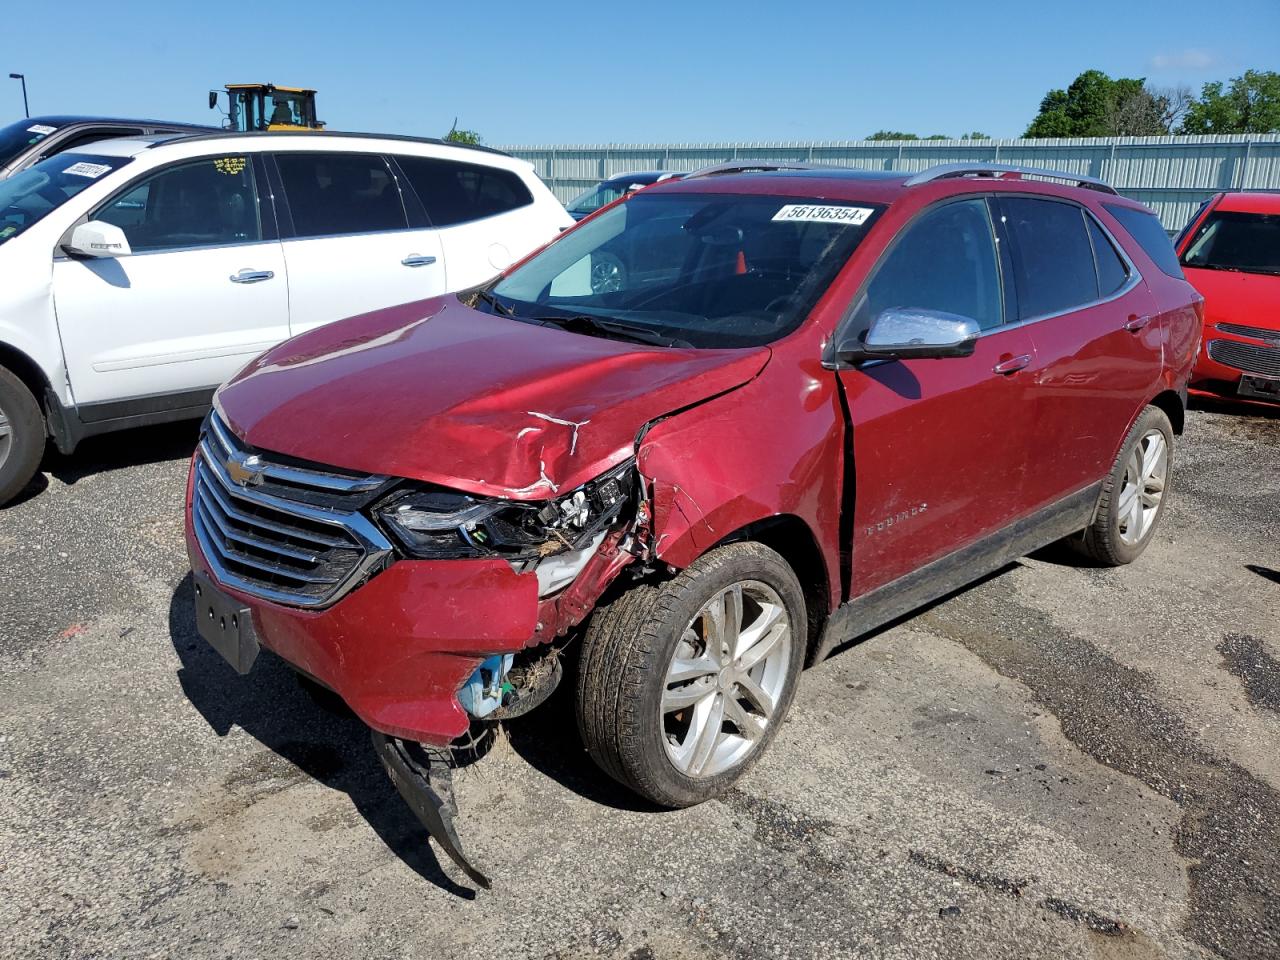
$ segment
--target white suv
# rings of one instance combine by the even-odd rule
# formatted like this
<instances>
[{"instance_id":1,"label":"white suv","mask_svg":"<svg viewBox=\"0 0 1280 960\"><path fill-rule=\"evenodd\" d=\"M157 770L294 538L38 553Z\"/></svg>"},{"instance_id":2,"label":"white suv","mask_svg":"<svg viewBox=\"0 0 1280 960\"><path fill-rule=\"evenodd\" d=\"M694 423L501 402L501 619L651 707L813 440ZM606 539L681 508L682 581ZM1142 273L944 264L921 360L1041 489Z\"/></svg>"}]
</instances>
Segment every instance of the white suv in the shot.
<instances>
[{"instance_id":1,"label":"white suv","mask_svg":"<svg viewBox=\"0 0 1280 960\"><path fill-rule=\"evenodd\" d=\"M349 316L476 286L551 239L574 222L528 164L500 152L413 138L319 133L216 134L107 140L49 158L0 183L0 506L22 489L38 467L47 434L64 453L88 435L204 414L214 389L253 357L291 335Z\"/></svg>"}]
</instances>

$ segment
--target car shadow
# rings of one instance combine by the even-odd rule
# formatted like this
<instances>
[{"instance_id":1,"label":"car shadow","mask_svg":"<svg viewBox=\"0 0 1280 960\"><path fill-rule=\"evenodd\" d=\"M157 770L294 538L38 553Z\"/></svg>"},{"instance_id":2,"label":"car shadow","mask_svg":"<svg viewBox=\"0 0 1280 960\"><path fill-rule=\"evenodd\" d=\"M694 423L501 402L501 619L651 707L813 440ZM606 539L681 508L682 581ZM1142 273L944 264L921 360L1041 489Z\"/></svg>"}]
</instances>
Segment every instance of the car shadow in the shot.
<instances>
[{"instance_id":1,"label":"car shadow","mask_svg":"<svg viewBox=\"0 0 1280 960\"><path fill-rule=\"evenodd\" d=\"M1187 406L1189 410L1256 418L1260 420L1273 420L1280 419L1280 404L1263 401L1255 401L1244 398L1215 397L1202 394L1189 395Z\"/></svg>"},{"instance_id":2,"label":"car shadow","mask_svg":"<svg viewBox=\"0 0 1280 960\"><path fill-rule=\"evenodd\" d=\"M1244 565L1249 571L1265 579L1280 585L1280 571L1259 564L1249 563Z\"/></svg>"},{"instance_id":3,"label":"car shadow","mask_svg":"<svg viewBox=\"0 0 1280 960\"><path fill-rule=\"evenodd\" d=\"M458 897L473 900L476 891L453 881L441 868L426 831L402 800L385 774L371 744L368 728L335 697L312 697L284 661L264 649L248 675L240 676L197 633L194 620L192 578L188 573L171 596L169 616L170 638L181 664L177 677L186 697L220 738L237 726L316 781L348 795L355 808L386 845L402 861L425 880Z\"/></svg>"},{"instance_id":4,"label":"car shadow","mask_svg":"<svg viewBox=\"0 0 1280 960\"><path fill-rule=\"evenodd\" d=\"M76 451L69 455L60 453L50 445L42 461L38 477L47 487L47 480L41 474L49 474L64 484L72 485L87 476L128 467L141 466L190 457L198 441L201 420L193 419L174 423L138 428L87 438L78 445Z\"/></svg>"}]
</instances>

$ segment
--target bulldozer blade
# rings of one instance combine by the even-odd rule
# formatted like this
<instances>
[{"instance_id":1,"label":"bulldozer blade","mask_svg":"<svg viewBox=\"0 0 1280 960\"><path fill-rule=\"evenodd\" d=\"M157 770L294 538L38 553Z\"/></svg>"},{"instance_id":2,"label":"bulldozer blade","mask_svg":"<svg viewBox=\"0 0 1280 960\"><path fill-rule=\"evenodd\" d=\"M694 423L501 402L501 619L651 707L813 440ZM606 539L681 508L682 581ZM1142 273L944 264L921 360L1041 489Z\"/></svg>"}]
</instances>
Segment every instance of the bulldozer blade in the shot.
<instances>
[{"instance_id":1,"label":"bulldozer blade","mask_svg":"<svg viewBox=\"0 0 1280 960\"><path fill-rule=\"evenodd\" d=\"M491 885L489 879L471 863L463 851L454 823L457 809L452 786L452 769L448 762L448 750L423 747L428 754L430 764L425 766L411 756L400 739L388 737L375 730L371 730L373 745L387 774L401 796L435 841L474 883L487 890Z\"/></svg>"}]
</instances>

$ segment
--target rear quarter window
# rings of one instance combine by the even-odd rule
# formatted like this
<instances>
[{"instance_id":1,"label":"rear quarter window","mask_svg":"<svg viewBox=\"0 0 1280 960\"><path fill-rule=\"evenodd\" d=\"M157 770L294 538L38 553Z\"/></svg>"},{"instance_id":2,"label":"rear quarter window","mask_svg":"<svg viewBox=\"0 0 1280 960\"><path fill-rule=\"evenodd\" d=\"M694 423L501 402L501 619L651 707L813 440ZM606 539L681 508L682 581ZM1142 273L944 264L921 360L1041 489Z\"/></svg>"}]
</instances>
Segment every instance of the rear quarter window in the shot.
<instances>
[{"instance_id":1,"label":"rear quarter window","mask_svg":"<svg viewBox=\"0 0 1280 960\"><path fill-rule=\"evenodd\" d=\"M433 226L447 226L482 219L532 204L533 196L519 175L511 171L481 164L474 164L434 158L401 155L395 158L421 201Z\"/></svg>"},{"instance_id":2,"label":"rear quarter window","mask_svg":"<svg viewBox=\"0 0 1280 960\"><path fill-rule=\"evenodd\" d=\"M1160 221L1154 214L1141 210L1110 204L1103 205L1121 224L1125 230L1162 272L1177 279L1185 279L1172 242Z\"/></svg>"}]
</instances>

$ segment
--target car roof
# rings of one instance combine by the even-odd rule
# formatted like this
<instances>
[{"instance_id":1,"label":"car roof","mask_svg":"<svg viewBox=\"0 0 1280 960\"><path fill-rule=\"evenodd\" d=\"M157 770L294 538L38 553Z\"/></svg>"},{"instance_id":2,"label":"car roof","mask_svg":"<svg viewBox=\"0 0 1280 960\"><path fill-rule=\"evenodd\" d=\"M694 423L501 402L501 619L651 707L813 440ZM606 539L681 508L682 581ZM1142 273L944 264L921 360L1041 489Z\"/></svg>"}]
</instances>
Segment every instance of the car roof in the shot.
<instances>
[{"instance_id":1,"label":"car roof","mask_svg":"<svg viewBox=\"0 0 1280 960\"><path fill-rule=\"evenodd\" d=\"M207 129L188 134L184 133L168 135L163 142L189 142L221 139L266 138L301 138L302 142L317 143L335 139L375 140L425 144L466 151L478 152L513 159L512 155L496 148L475 144L466 144L442 139L405 135L362 132L318 130L298 131L255 131L245 132Z\"/></svg>"},{"instance_id":2,"label":"car roof","mask_svg":"<svg viewBox=\"0 0 1280 960\"><path fill-rule=\"evenodd\" d=\"M1275 214L1280 213L1280 193L1246 192L1229 192L1224 194L1215 209L1227 212L1245 212Z\"/></svg>"},{"instance_id":3,"label":"car roof","mask_svg":"<svg viewBox=\"0 0 1280 960\"><path fill-rule=\"evenodd\" d=\"M890 203L903 193L908 174L900 172L868 171L833 167L818 169L791 169L728 173L668 180L648 188L645 192L733 193L823 198L837 200L852 200Z\"/></svg>"},{"instance_id":4,"label":"car roof","mask_svg":"<svg viewBox=\"0 0 1280 960\"><path fill-rule=\"evenodd\" d=\"M1143 205L1118 195L1114 189L1098 179L1070 172L996 164L941 164L916 172L875 170L795 164L780 164L731 161L688 174L683 179L664 181L647 188L645 192L735 193L891 204L910 191L927 188L936 196L972 191L975 183L992 190L1020 190L1077 200L1096 199L1102 194L1107 202L1148 211Z\"/></svg>"},{"instance_id":5,"label":"car roof","mask_svg":"<svg viewBox=\"0 0 1280 960\"><path fill-rule=\"evenodd\" d=\"M602 182L611 184L621 182L636 183L653 183L662 178L681 178L688 172L658 170L640 171L615 175L608 178Z\"/></svg>"},{"instance_id":6,"label":"car roof","mask_svg":"<svg viewBox=\"0 0 1280 960\"><path fill-rule=\"evenodd\" d=\"M195 132L208 132L218 129L210 126L185 122L132 118L105 117L86 115L43 115L29 118L18 122L30 124L44 124L56 126L60 128L73 125L102 123L150 126L159 126L181 130L189 130Z\"/></svg>"}]
</instances>

